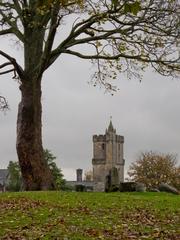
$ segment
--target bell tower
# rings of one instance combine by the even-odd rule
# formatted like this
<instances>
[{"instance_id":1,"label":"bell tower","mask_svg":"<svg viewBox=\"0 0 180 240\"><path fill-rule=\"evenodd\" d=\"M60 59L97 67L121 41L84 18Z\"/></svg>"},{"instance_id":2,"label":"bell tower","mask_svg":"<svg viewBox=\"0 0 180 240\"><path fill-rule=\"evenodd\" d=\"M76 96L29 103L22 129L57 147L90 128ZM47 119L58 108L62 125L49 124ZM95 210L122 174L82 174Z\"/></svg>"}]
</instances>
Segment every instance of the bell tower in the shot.
<instances>
[{"instance_id":1,"label":"bell tower","mask_svg":"<svg viewBox=\"0 0 180 240\"><path fill-rule=\"evenodd\" d=\"M96 187L97 185L97 191L101 191L105 183L106 176L108 175L110 170L115 167L117 169L118 175L119 183L124 181L124 165L125 161L123 155L123 151L124 137L116 134L116 130L113 126L112 121L111 119L109 125L106 130L104 135L94 135L93 138L93 157L92 161L93 169L93 180L95 184Z\"/></svg>"}]
</instances>

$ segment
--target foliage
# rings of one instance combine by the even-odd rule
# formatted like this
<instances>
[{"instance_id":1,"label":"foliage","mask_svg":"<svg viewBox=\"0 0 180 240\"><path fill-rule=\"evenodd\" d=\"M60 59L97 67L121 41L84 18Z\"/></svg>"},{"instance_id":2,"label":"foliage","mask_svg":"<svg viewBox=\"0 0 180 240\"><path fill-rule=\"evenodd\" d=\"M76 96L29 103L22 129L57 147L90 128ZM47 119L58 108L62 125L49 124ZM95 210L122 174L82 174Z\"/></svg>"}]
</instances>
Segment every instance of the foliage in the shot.
<instances>
[{"instance_id":1,"label":"foliage","mask_svg":"<svg viewBox=\"0 0 180 240\"><path fill-rule=\"evenodd\" d=\"M34 67L34 72L41 74L56 61L57 58L63 54L73 55L85 59L91 59L98 69L94 76L94 84L100 83L106 87L112 89L112 83L107 81L108 77L112 80L116 77L118 72L125 72L130 76L137 76L138 70L143 70L146 66L150 65L158 72L164 75L174 75L180 71L179 64L180 59L178 54L179 42L179 30L180 25L179 18L179 10L180 4L178 0L173 0L160 1L154 0L142 1L134 0L128 1L108 0L96 1L72 0L20 1L10 1L5 0L0 2L0 21L1 25L0 36L7 35L13 35L25 46L25 52L31 47L26 45L29 30L33 38L39 45L34 44L34 48L39 47L41 51L40 56L32 51L31 54L40 59L33 59L35 63L30 65L27 70L30 71ZM0 54L8 60L0 66L1 71L0 74L10 73L15 71L15 78L19 77L22 82L25 73L20 65L10 56L0 50ZM55 40L58 27L68 22L71 24L72 28L64 39L58 38L58 43L56 47L53 44ZM81 50L84 45L88 46L86 54ZM107 71L109 67L110 71Z\"/></svg>"},{"instance_id":2,"label":"foliage","mask_svg":"<svg viewBox=\"0 0 180 240\"><path fill-rule=\"evenodd\" d=\"M128 174L133 181L144 183L147 187L151 188L158 187L160 183L164 182L169 184L179 189L180 189L180 167L176 167L177 159L176 155L170 154L157 153L155 152L149 151L151 152L143 152L140 154L135 162L131 164L129 169Z\"/></svg>"},{"instance_id":3,"label":"foliage","mask_svg":"<svg viewBox=\"0 0 180 240\"><path fill-rule=\"evenodd\" d=\"M19 191L21 189L22 185L22 179L20 169L18 162L16 162L10 161L8 167L8 177L7 190L10 191Z\"/></svg>"},{"instance_id":4,"label":"foliage","mask_svg":"<svg viewBox=\"0 0 180 240\"><path fill-rule=\"evenodd\" d=\"M63 177L62 170L59 168L57 166L55 162L56 157L47 149L45 149L44 152L44 158L48 165L51 171L55 185L56 189L58 190L63 189L64 191L65 185L65 179Z\"/></svg>"},{"instance_id":5,"label":"foliage","mask_svg":"<svg viewBox=\"0 0 180 240\"><path fill-rule=\"evenodd\" d=\"M153 240L159 239L168 240L174 240L179 239L179 227L180 205L179 196L165 193L99 193L79 193L51 192L38 192L8 193L3 194L0 198L0 237L2 240L9 239L43 239L41 240L51 239L96 240L102 239L107 240L129 239L138 240L150 239Z\"/></svg>"}]
</instances>

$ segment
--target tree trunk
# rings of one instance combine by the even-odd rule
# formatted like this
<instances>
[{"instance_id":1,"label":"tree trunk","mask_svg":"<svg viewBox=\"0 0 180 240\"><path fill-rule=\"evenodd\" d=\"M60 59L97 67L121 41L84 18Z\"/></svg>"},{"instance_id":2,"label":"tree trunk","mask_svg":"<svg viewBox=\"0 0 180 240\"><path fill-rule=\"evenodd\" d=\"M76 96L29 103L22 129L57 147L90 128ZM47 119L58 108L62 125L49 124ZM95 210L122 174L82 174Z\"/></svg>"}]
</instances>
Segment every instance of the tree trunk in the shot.
<instances>
[{"instance_id":1,"label":"tree trunk","mask_svg":"<svg viewBox=\"0 0 180 240\"><path fill-rule=\"evenodd\" d=\"M28 79L28 81L23 81L20 87L21 93L21 101L19 105L18 111L17 128L17 141L16 145L19 162L22 174L24 189L28 191L29 190L42 190L53 189L54 185L50 170L47 164L44 160L43 154L42 139L42 129L41 116L42 112L41 101L41 80L33 79L32 80Z\"/></svg>"}]
</instances>

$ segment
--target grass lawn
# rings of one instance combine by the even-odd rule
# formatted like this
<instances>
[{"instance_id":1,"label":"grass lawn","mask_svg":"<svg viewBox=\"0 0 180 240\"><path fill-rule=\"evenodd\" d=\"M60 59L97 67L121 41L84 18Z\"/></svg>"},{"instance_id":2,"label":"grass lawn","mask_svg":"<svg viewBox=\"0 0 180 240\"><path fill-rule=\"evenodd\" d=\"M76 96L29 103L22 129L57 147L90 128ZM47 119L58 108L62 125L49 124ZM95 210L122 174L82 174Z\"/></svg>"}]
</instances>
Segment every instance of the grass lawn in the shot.
<instances>
[{"instance_id":1,"label":"grass lawn","mask_svg":"<svg viewBox=\"0 0 180 240\"><path fill-rule=\"evenodd\" d=\"M102 239L121 240L143 239L154 240L180 240L180 196L166 193L88 193L66 192L24 192L22 193L0 193L0 239L11 239L15 240L24 239L31 239L74 240Z\"/></svg>"}]
</instances>

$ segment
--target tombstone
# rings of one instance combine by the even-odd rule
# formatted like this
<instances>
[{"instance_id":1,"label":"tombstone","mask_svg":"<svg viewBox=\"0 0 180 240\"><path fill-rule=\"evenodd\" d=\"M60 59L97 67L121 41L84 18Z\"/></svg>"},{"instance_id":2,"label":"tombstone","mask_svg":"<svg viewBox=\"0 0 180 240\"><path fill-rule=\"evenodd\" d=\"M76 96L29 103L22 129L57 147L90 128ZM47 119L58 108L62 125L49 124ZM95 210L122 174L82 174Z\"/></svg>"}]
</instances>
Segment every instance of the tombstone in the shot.
<instances>
[{"instance_id":1,"label":"tombstone","mask_svg":"<svg viewBox=\"0 0 180 240\"><path fill-rule=\"evenodd\" d=\"M118 172L117 168L113 167L113 168L109 170L109 174L106 176L105 181L105 192L114 192L119 190L119 179Z\"/></svg>"},{"instance_id":2,"label":"tombstone","mask_svg":"<svg viewBox=\"0 0 180 240\"><path fill-rule=\"evenodd\" d=\"M115 186L114 185L116 186L117 185L119 184L119 180L118 171L116 167L114 167L110 170L109 174L111 178L111 185Z\"/></svg>"},{"instance_id":3,"label":"tombstone","mask_svg":"<svg viewBox=\"0 0 180 240\"><path fill-rule=\"evenodd\" d=\"M159 189L155 188L151 188L150 187L149 192L160 192Z\"/></svg>"},{"instance_id":4,"label":"tombstone","mask_svg":"<svg viewBox=\"0 0 180 240\"><path fill-rule=\"evenodd\" d=\"M118 171L116 167L114 167L109 171L110 179L110 190L111 192L118 191L119 189L119 180Z\"/></svg>"},{"instance_id":5,"label":"tombstone","mask_svg":"<svg viewBox=\"0 0 180 240\"><path fill-rule=\"evenodd\" d=\"M175 194L179 194L179 191L175 188L174 187L169 185L170 184L162 183L159 185L159 190L162 192L167 192Z\"/></svg>"},{"instance_id":6,"label":"tombstone","mask_svg":"<svg viewBox=\"0 0 180 240\"><path fill-rule=\"evenodd\" d=\"M146 188L145 184L141 183L136 183L135 190L136 188L136 192L146 192Z\"/></svg>"},{"instance_id":7,"label":"tombstone","mask_svg":"<svg viewBox=\"0 0 180 240\"><path fill-rule=\"evenodd\" d=\"M111 186L111 176L108 174L105 179L105 192L110 192Z\"/></svg>"}]
</instances>

